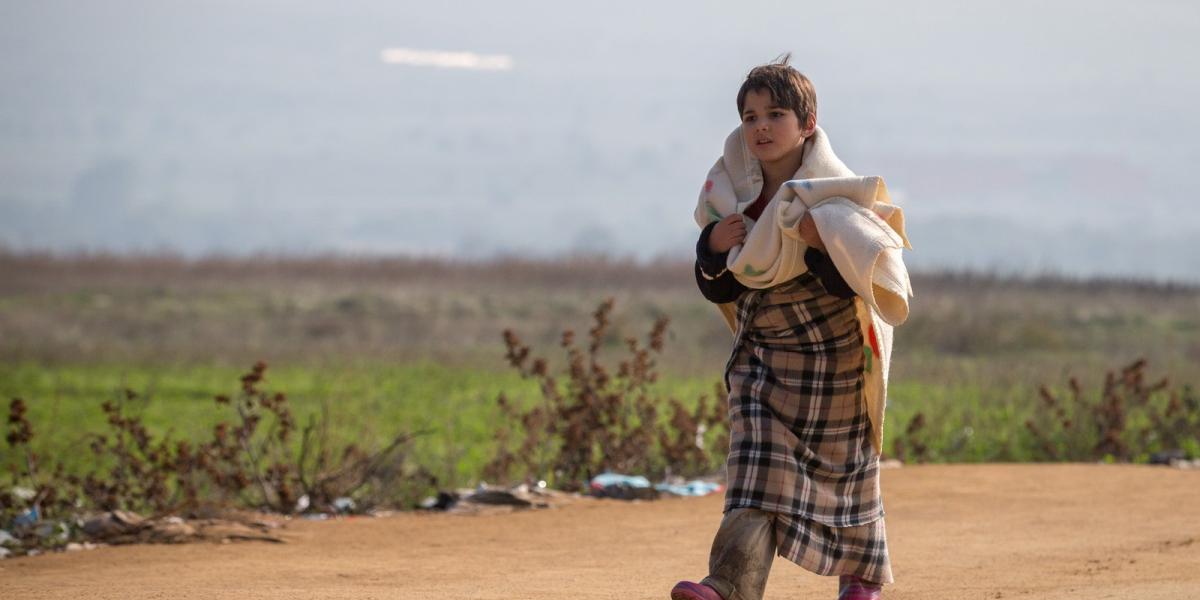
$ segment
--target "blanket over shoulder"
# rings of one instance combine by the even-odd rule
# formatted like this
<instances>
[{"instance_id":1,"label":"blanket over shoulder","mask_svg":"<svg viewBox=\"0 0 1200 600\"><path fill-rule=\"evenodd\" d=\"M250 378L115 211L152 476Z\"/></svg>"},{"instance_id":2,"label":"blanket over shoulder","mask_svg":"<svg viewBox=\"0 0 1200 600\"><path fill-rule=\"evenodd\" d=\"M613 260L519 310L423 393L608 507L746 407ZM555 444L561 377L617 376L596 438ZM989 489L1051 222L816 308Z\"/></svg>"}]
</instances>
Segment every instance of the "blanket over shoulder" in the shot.
<instances>
[{"instance_id":1,"label":"blanket over shoulder","mask_svg":"<svg viewBox=\"0 0 1200 600\"><path fill-rule=\"evenodd\" d=\"M825 132L819 127L805 142L802 165L771 199L756 222L746 215L747 233L744 243L729 250L726 266L736 279L748 288L763 289L779 285L807 271L803 256L808 247L798 234L797 223L810 211L827 253L839 272L856 294L855 303L864 342L865 396L872 426L872 443L877 452L882 452L883 422L894 326L902 324L908 316L908 300L913 294L900 250L911 247L905 232L903 210L892 203L882 177L857 177L833 152ZM739 127L726 138L723 155L709 172L694 215L701 228L728 215L740 214L760 196L763 184L762 168L746 146ZM736 330L734 303L718 305L731 330Z\"/></svg>"}]
</instances>

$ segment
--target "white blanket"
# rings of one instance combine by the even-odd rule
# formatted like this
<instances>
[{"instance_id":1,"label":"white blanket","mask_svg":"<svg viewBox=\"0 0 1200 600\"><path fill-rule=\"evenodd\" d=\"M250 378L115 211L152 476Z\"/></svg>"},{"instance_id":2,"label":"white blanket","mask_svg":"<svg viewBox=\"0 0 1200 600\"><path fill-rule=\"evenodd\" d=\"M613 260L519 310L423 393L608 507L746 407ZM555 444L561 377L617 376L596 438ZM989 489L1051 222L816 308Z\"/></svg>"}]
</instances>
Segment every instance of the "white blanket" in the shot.
<instances>
[{"instance_id":1,"label":"white blanket","mask_svg":"<svg viewBox=\"0 0 1200 600\"><path fill-rule=\"evenodd\" d=\"M883 421L894 325L898 326L908 317L908 298L912 297L911 285L901 255L901 248L911 248L905 232L902 210L891 202L881 177L858 177L836 157L823 130L819 126L805 144L802 164L793 177L771 198L757 222L745 216L748 231L744 243L730 250L726 266L741 284L760 290L781 284L807 271L803 257L807 247L797 231L797 223L809 211L833 264L857 295L855 302L864 341L865 396L872 425L872 442L877 452L882 452ZM700 228L733 213L741 213L759 197L763 186L762 169L745 144L739 127L726 138L724 154L709 172L694 215ZM735 330L733 303L719 305L730 329Z\"/></svg>"}]
</instances>

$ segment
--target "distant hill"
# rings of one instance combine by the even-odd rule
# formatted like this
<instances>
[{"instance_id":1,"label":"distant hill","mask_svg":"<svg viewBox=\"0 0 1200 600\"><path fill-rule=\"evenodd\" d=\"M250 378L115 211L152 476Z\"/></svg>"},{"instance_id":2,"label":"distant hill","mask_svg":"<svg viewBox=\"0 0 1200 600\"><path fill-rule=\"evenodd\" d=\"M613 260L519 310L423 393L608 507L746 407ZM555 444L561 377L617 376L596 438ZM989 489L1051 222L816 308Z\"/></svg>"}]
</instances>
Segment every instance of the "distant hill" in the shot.
<instances>
[{"instance_id":1,"label":"distant hill","mask_svg":"<svg viewBox=\"0 0 1200 600\"><path fill-rule=\"evenodd\" d=\"M914 9L878 1L846 8L775 4L698 7L678 1L611 8L547 8L531 2L440 5L376 2L306 7L264 0L233 4L171 5L142 0L94 4L19 3L0 20L0 243L12 248L142 250L164 248L186 253L316 252L415 253L474 258L511 254L545 257L581 251L651 259L690 253L696 229L689 219L696 192L736 119L734 93L747 68L789 50L818 87L820 119L843 159L858 172L883 175L911 222L914 266L1145 276L1200 281L1200 263L1189 244L1200 232L1188 174L1200 160L1200 79L1181 76L1200 52L1200 9L1186 3L1064 3L967 7L943 0ZM391 47L466 50L512 57L509 71L424 68L384 63L380 52Z\"/></svg>"}]
</instances>

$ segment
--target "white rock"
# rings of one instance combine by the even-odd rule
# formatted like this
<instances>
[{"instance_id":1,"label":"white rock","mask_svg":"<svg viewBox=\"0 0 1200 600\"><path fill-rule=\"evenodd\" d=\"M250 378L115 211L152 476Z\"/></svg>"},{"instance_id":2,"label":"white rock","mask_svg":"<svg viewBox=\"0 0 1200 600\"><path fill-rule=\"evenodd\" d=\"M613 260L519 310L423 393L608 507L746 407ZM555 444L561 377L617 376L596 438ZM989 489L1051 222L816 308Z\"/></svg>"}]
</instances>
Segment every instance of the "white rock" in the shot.
<instances>
[{"instance_id":1,"label":"white rock","mask_svg":"<svg viewBox=\"0 0 1200 600\"><path fill-rule=\"evenodd\" d=\"M70 552L74 552L83 550L85 548L81 544L73 542L66 544L65 551Z\"/></svg>"}]
</instances>

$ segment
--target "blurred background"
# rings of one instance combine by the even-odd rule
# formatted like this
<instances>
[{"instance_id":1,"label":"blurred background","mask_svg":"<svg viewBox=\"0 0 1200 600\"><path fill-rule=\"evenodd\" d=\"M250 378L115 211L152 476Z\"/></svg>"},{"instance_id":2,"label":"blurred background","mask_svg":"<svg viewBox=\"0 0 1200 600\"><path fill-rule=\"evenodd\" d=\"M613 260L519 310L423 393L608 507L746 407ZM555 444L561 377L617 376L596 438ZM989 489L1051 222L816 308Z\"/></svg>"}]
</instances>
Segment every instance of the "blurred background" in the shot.
<instances>
[{"instance_id":1,"label":"blurred background","mask_svg":"<svg viewBox=\"0 0 1200 600\"><path fill-rule=\"evenodd\" d=\"M910 320L896 331L885 454L911 461L1096 460L1148 462L1161 455L1200 456L1200 255L1193 244L1200 231L1191 173L1200 159L1199 7L1191 2L759 2L612 2L587 7L548 2L38 1L0 0L0 395L25 398L36 450L82 473L105 461L74 451L107 422L100 403L135 391L134 410L153 434L199 440L222 418L213 396L239 393L238 378L263 359L269 388L286 392L299 423L319 416L332 438L382 448L398 431L421 432L408 456L445 486L474 484L485 471L520 476L508 458L529 432L496 401L505 392L510 410L542 406L541 387L507 362L506 328L557 372L572 359L559 345L566 329L582 344L604 299L615 300L596 345L612 374L629 357L627 337L648 348L654 322L670 319L653 363L652 404L665 424L672 397L690 412L709 405L709 429L679 434L705 437L708 450L686 469L720 472L723 391L713 391L730 350L729 330L692 281L696 194L737 120L735 93L750 68L788 52L819 92L818 118L841 158L860 174L882 175L908 218L915 294ZM3 447L0 464L23 470L22 454Z\"/></svg>"},{"instance_id":2,"label":"blurred background","mask_svg":"<svg viewBox=\"0 0 1200 600\"><path fill-rule=\"evenodd\" d=\"M841 157L858 173L883 175L909 217L916 251L907 258L914 269L956 268L1200 280L1200 257L1188 243L1200 230L1187 174L1200 159L1200 79L1193 75L1200 50L1200 10L1188 2L859 3L833 7L822 3L616 2L588 8L535 2L325 2L239 1L3 2L0 35L0 240L11 249L176 251L191 256L211 254L347 252L485 258L499 254L548 257L581 252L633 258L687 257L696 232L690 214L700 185L737 118L734 95L747 70L788 51L819 92L819 119ZM474 62L436 57L437 52L471 53Z\"/></svg>"}]
</instances>

